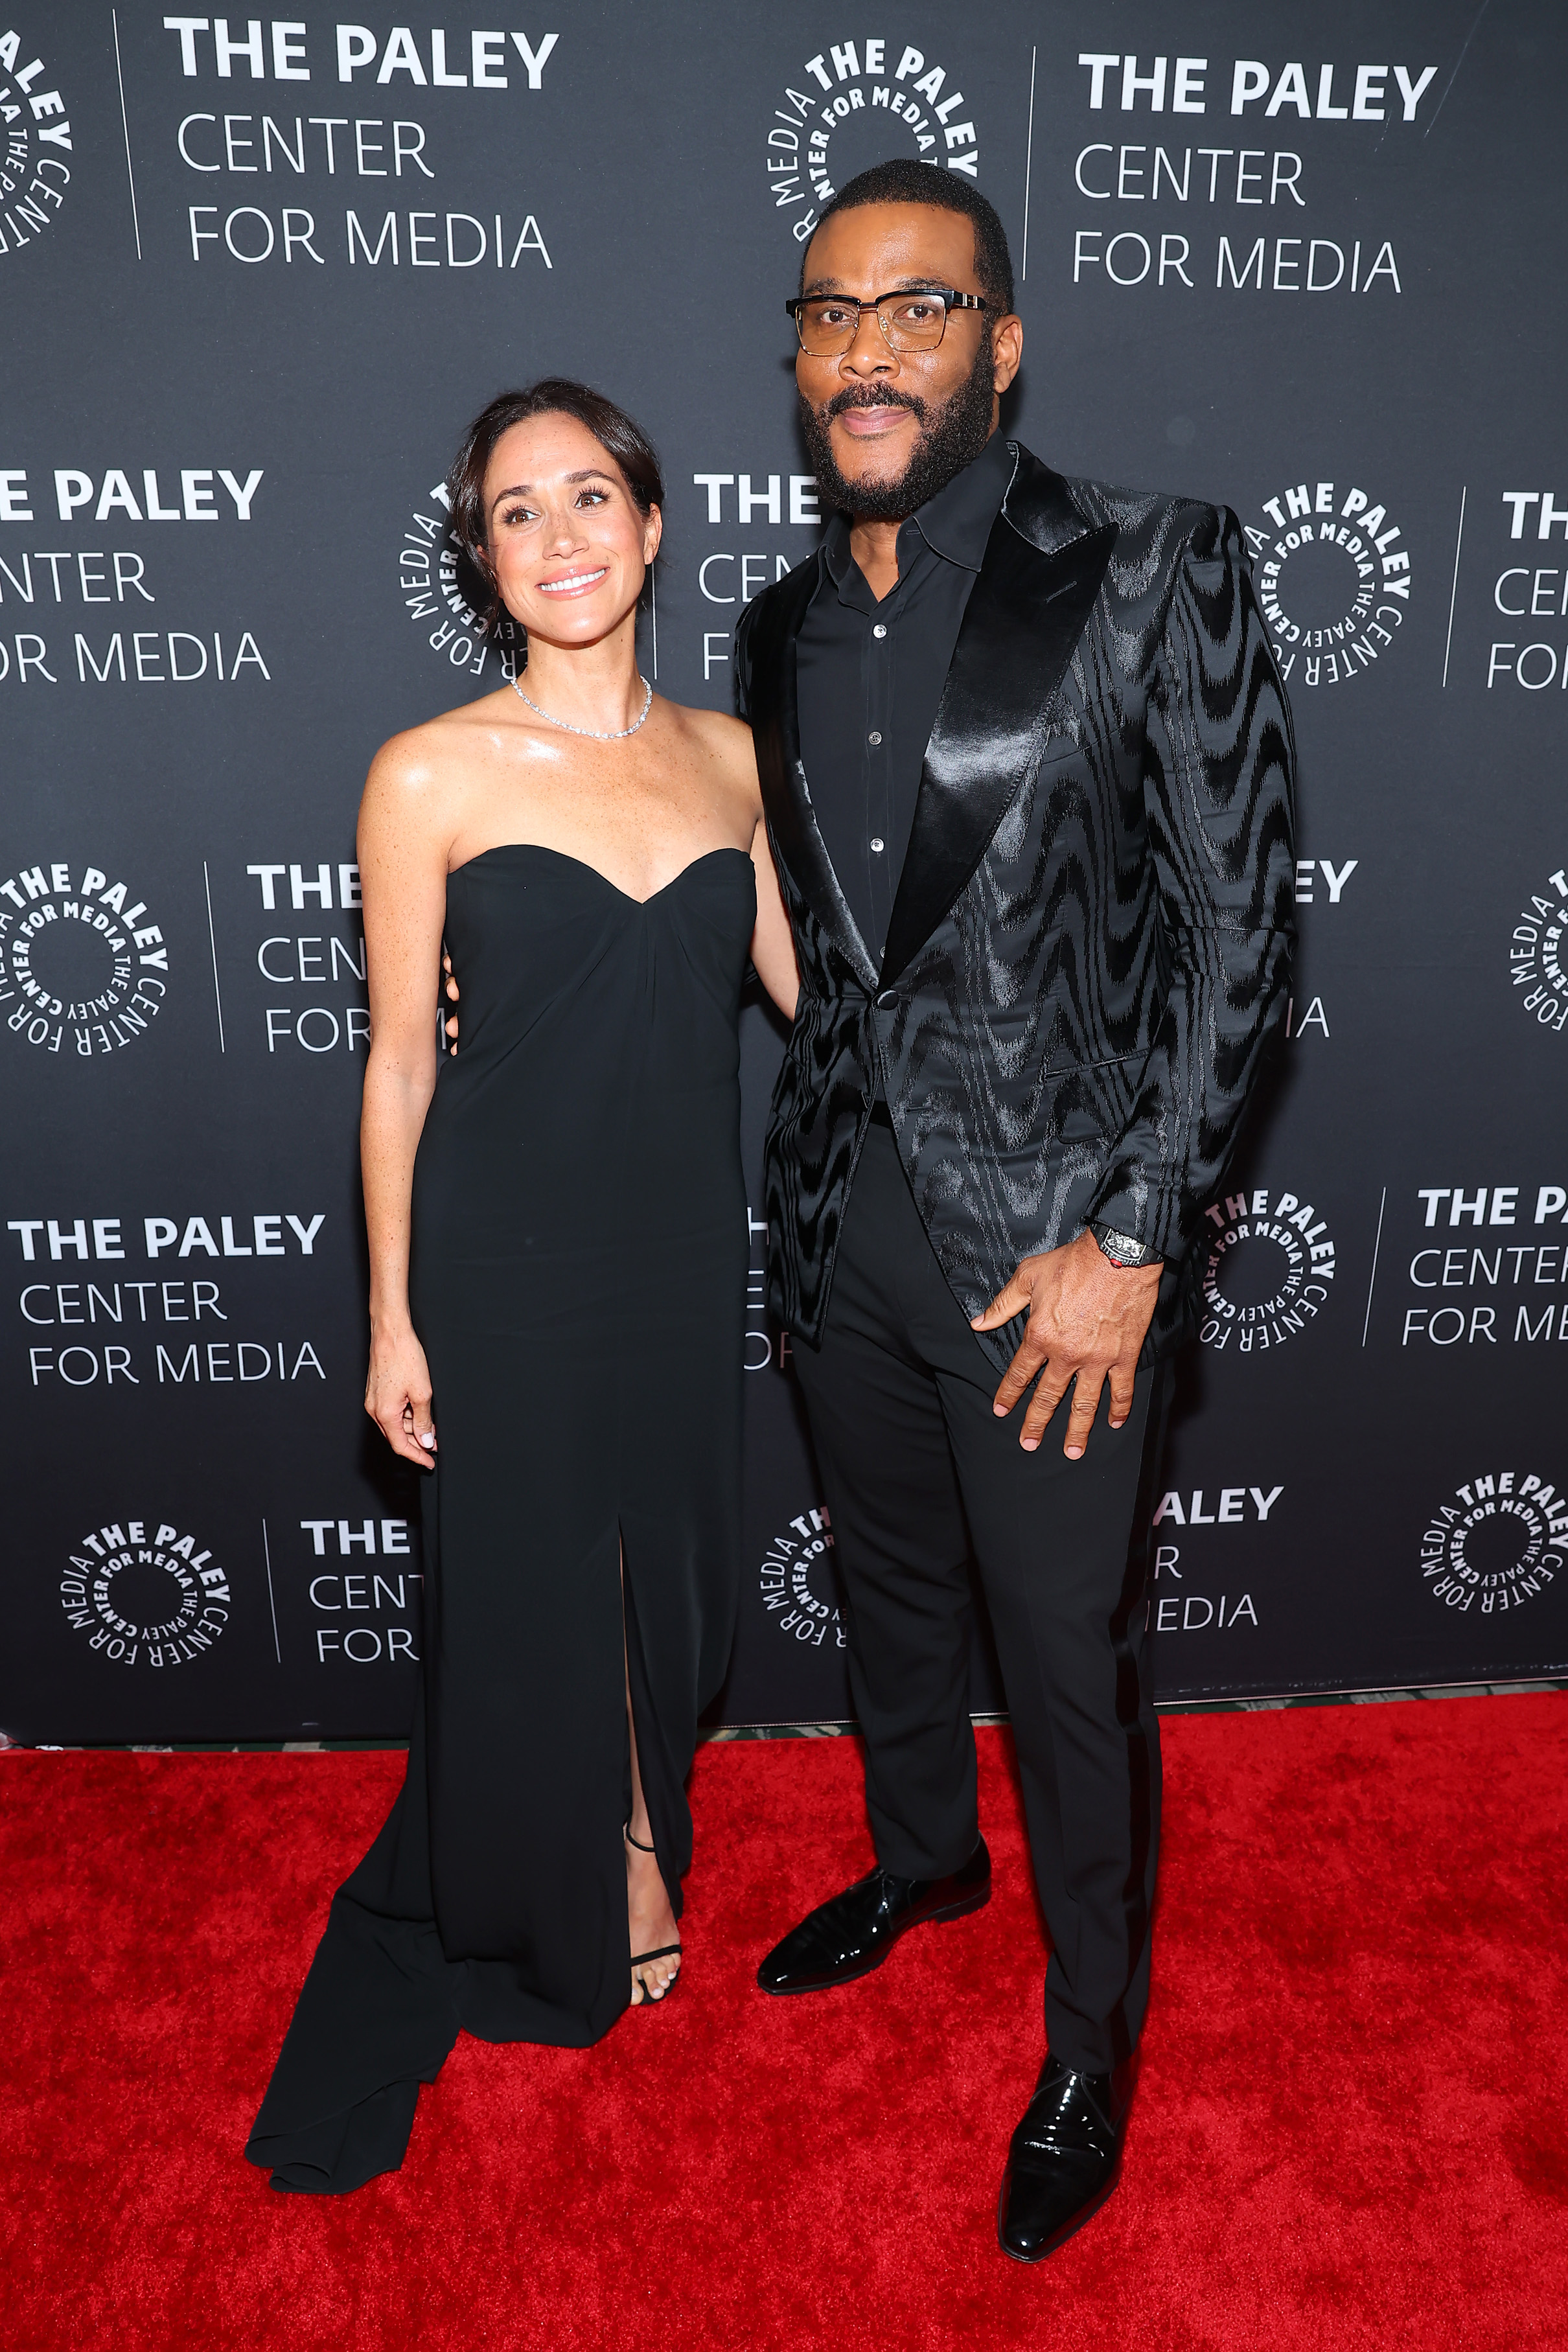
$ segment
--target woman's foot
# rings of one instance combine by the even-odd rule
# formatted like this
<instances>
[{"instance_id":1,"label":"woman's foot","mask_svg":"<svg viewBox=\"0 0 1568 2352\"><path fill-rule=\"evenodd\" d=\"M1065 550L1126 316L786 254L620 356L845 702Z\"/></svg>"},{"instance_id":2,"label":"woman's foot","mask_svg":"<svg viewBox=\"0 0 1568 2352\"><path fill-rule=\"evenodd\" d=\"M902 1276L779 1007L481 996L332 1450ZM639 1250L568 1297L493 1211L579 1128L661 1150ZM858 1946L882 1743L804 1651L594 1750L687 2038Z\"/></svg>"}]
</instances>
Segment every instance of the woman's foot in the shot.
<instances>
[{"instance_id":1,"label":"woman's foot","mask_svg":"<svg viewBox=\"0 0 1568 2352\"><path fill-rule=\"evenodd\" d=\"M629 1952L656 1954L662 1946L675 1948L645 1961L632 1970L632 2006L665 1998L673 1986L680 1966L678 1927L655 1853L646 1850L651 1840L637 1841L629 1828L624 1837L627 1874Z\"/></svg>"}]
</instances>

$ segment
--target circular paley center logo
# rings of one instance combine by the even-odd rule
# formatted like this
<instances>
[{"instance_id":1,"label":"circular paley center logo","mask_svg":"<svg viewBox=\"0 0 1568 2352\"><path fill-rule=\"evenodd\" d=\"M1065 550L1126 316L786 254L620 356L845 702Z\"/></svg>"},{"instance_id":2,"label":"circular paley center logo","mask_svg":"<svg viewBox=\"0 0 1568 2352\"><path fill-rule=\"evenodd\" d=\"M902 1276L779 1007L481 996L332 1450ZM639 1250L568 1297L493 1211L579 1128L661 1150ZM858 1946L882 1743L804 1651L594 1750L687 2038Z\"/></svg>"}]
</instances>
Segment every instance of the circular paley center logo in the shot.
<instances>
[{"instance_id":1,"label":"circular paley center logo","mask_svg":"<svg viewBox=\"0 0 1568 2352\"><path fill-rule=\"evenodd\" d=\"M1568 972L1564 961L1564 938L1568 931L1568 864L1566 860L1519 911L1510 947L1510 976L1525 1010L1540 1026L1561 1034L1568 1024Z\"/></svg>"},{"instance_id":2,"label":"circular paley center logo","mask_svg":"<svg viewBox=\"0 0 1568 2352\"><path fill-rule=\"evenodd\" d=\"M1336 1269L1335 1248L1324 1219L1292 1192L1261 1189L1228 1196L1210 1206L1205 1213L1216 1231L1203 1270L1200 1341L1219 1351L1234 1345L1238 1354L1267 1351L1301 1331L1326 1304Z\"/></svg>"},{"instance_id":3,"label":"circular paley center logo","mask_svg":"<svg viewBox=\"0 0 1568 2352\"><path fill-rule=\"evenodd\" d=\"M71 125L65 101L42 57L29 53L33 45L27 37L13 28L0 35L0 256L29 244L54 223L70 181Z\"/></svg>"},{"instance_id":4,"label":"circular paley center logo","mask_svg":"<svg viewBox=\"0 0 1568 2352\"><path fill-rule=\"evenodd\" d=\"M835 1545L827 1507L821 1505L799 1514L770 1544L759 1569L759 1583L763 1604L784 1634L806 1646L845 1649L847 1638L833 1591L829 1556Z\"/></svg>"},{"instance_id":5,"label":"circular paley center logo","mask_svg":"<svg viewBox=\"0 0 1568 2352\"><path fill-rule=\"evenodd\" d=\"M397 589L409 614L434 653L456 669L482 677L493 655L503 679L514 679L526 652L526 635L505 612L494 625L481 615L484 589L451 527L448 493L444 483L437 483L408 516L398 551Z\"/></svg>"},{"instance_id":6,"label":"circular paley center logo","mask_svg":"<svg viewBox=\"0 0 1568 2352\"><path fill-rule=\"evenodd\" d=\"M1435 1601L1461 1613L1499 1614L1523 1605L1553 1581L1568 1547L1568 1497L1535 1474L1507 1470L1472 1477L1435 1512L1421 1538L1420 1571Z\"/></svg>"},{"instance_id":7,"label":"circular paley center logo","mask_svg":"<svg viewBox=\"0 0 1568 2352\"><path fill-rule=\"evenodd\" d=\"M131 885L91 864L52 863L18 867L0 884L0 1018L8 1033L47 1054L71 1053L85 1058L119 1051L143 1034L163 1007L168 985L168 952L162 930Z\"/></svg>"},{"instance_id":8,"label":"circular paley center logo","mask_svg":"<svg viewBox=\"0 0 1568 2352\"><path fill-rule=\"evenodd\" d=\"M1260 503L1270 528L1247 526L1259 604L1275 643L1281 676L1291 683L1315 687L1349 681L1385 657L1406 617L1413 579L1410 555L1386 507L1358 486L1301 482Z\"/></svg>"},{"instance_id":9,"label":"circular paley center logo","mask_svg":"<svg viewBox=\"0 0 1568 2352\"><path fill-rule=\"evenodd\" d=\"M828 42L791 77L775 102L766 139L765 182L770 201L800 245L811 237L824 207L847 181L872 163L906 153L978 181L980 152L978 129L956 70L903 40L858 37Z\"/></svg>"},{"instance_id":10,"label":"circular paley center logo","mask_svg":"<svg viewBox=\"0 0 1568 2352\"><path fill-rule=\"evenodd\" d=\"M59 1580L59 1594L68 1626L107 1661L128 1667L161 1667L194 1662L210 1651L227 1625L232 1603L227 1574L196 1538L168 1523L155 1522L151 1536L145 1521L132 1519L103 1526L82 1537Z\"/></svg>"}]
</instances>

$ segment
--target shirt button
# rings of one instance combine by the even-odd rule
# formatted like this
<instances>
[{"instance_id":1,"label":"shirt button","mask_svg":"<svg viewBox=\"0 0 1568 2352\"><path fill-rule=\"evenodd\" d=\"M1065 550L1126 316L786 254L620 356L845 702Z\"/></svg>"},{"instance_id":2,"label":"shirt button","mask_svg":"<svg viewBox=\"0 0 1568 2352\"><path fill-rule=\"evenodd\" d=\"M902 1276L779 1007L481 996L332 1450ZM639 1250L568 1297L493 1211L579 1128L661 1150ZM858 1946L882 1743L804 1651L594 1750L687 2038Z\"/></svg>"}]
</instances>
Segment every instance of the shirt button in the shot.
<instances>
[{"instance_id":1,"label":"shirt button","mask_svg":"<svg viewBox=\"0 0 1568 2352\"><path fill-rule=\"evenodd\" d=\"M881 837L872 836L869 843L870 849L875 853L880 854L883 850L885 845L884 841Z\"/></svg>"},{"instance_id":2,"label":"shirt button","mask_svg":"<svg viewBox=\"0 0 1568 2352\"><path fill-rule=\"evenodd\" d=\"M874 625L872 634L875 638L879 639L887 638L888 632L885 625L879 624Z\"/></svg>"},{"instance_id":3,"label":"shirt button","mask_svg":"<svg viewBox=\"0 0 1568 2352\"><path fill-rule=\"evenodd\" d=\"M882 739L881 732L873 730L868 737L868 743L873 746L880 745Z\"/></svg>"}]
</instances>

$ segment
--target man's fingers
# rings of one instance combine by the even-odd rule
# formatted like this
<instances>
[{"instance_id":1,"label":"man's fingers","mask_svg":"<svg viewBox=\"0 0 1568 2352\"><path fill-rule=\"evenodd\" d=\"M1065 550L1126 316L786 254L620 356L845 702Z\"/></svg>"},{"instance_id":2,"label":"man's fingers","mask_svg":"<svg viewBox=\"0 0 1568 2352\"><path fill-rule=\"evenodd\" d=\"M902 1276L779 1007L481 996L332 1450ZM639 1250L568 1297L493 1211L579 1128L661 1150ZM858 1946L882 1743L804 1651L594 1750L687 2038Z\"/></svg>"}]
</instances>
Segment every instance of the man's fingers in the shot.
<instances>
[{"instance_id":1,"label":"man's fingers","mask_svg":"<svg viewBox=\"0 0 1568 2352\"><path fill-rule=\"evenodd\" d=\"M1079 1459L1085 1451L1098 1408L1104 1379L1103 1371L1080 1369L1078 1374L1074 1400L1064 1441L1064 1452L1070 1460Z\"/></svg>"},{"instance_id":2,"label":"man's fingers","mask_svg":"<svg viewBox=\"0 0 1568 2352\"><path fill-rule=\"evenodd\" d=\"M1065 1374L1052 1364L1042 1375L1026 1414L1020 1434L1020 1444L1026 1452L1037 1450L1046 1429L1064 1394L1071 1376L1070 1367Z\"/></svg>"},{"instance_id":3,"label":"man's fingers","mask_svg":"<svg viewBox=\"0 0 1568 2352\"><path fill-rule=\"evenodd\" d=\"M1015 1276L996 1296L982 1315L972 1318L971 1328L981 1331L992 1329L1026 1310L1030 1303L1030 1294Z\"/></svg>"},{"instance_id":4,"label":"man's fingers","mask_svg":"<svg viewBox=\"0 0 1568 2352\"><path fill-rule=\"evenodd\" d=\"M1039 1371L1047 1358L1047 1351L1043 1344L1034 1344L1027 1333L1004 1374L994 1396L994 1410L997 1417L1006 1417Z\"/></svg>"},{"instance_id":5,"label":"man's fingers","mask_svg":"<svg viewBox=\"0 0 1568 2352\"><path fill-rule=\"evenodd\" d=\"M1123 1425L1131 1413L1134 1399L1134 1369L1119 1361L1111 1369L1110 1376L1110 1402L1109 1419L1110 1427L1117 1430Z\"/></svg>"}]
</instances>

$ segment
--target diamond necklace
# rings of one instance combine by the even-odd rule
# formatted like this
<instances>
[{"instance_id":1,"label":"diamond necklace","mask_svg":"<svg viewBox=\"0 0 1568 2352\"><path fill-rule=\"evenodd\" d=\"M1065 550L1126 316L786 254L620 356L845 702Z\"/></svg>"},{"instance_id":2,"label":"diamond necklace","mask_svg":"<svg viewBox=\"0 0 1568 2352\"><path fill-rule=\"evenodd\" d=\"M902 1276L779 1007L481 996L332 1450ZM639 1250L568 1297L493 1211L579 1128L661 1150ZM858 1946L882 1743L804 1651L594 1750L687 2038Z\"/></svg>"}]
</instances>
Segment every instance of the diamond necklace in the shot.
<instances>
[{"instance_id":1,"label":"diamond necklace","mask_svg":"<svg viewBox=\"0 0 1568 2352\"><path fill-rule=\"evenodd\" d=\"M646 693L643 709L632 725L623 730L605 731L589 730L574 726L542 710L526 693L516 677L510 681L514 690L531 710L551 724L579 736L596 740L623 740L637 732L645 721L651 707L653 687L639 675L639 681L645 684Z\"/></svg>"}]
</instances>

